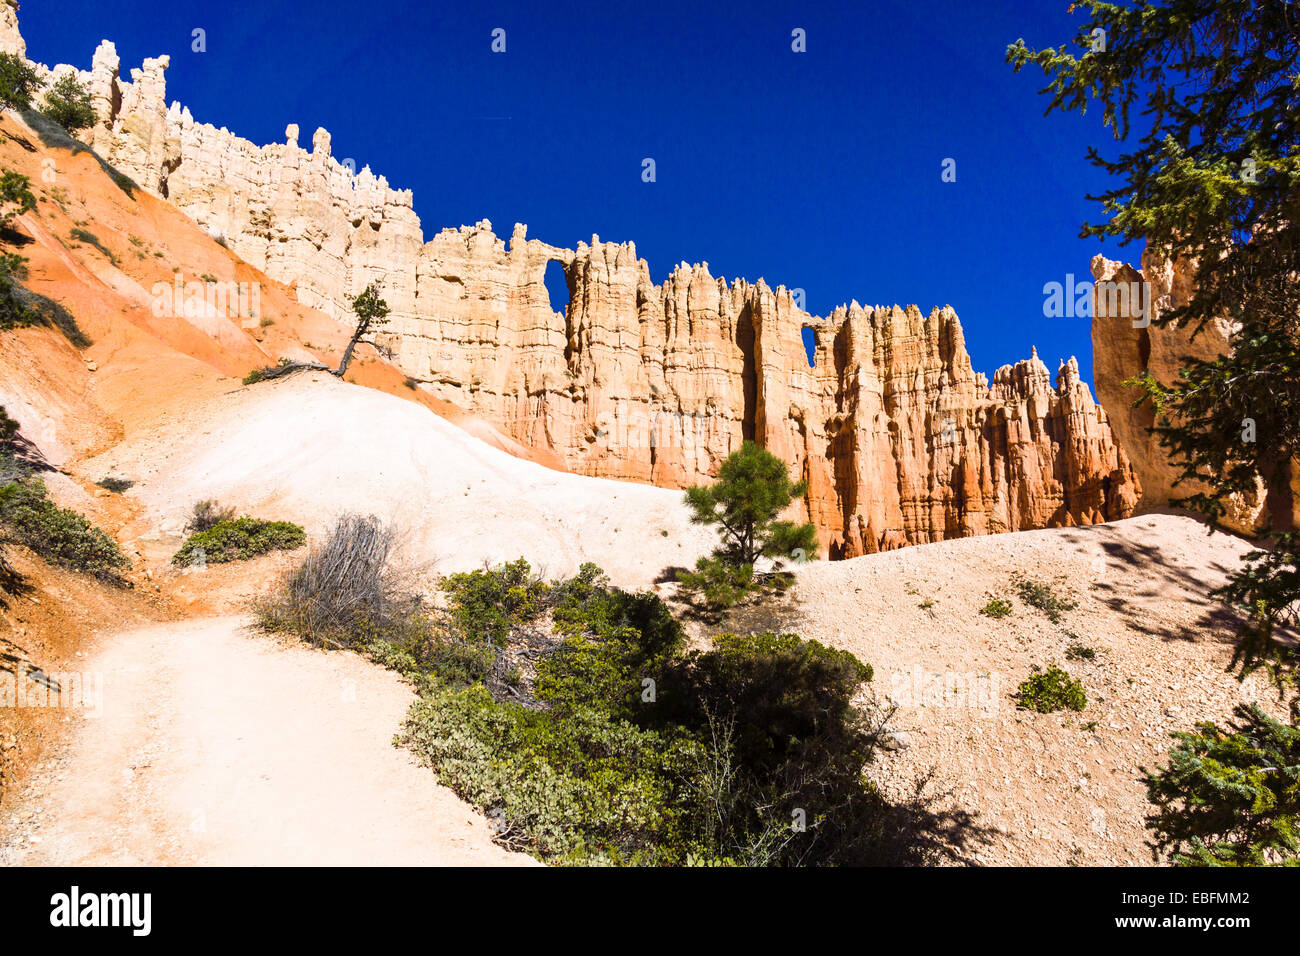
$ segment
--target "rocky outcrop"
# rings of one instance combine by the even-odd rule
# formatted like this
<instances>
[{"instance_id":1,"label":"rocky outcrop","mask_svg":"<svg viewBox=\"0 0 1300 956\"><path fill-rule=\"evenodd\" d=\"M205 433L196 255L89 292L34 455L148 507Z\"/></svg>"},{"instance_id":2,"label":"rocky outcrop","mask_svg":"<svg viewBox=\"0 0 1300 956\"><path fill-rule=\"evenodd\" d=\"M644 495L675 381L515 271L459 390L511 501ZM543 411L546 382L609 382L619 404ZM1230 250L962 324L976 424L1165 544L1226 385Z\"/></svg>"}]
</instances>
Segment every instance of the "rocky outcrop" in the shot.
<instances>
[{"instance_id":1,"label":"rocky outcrop","mask_svg":"<svg viewBox=\"0 0 1300 956\"><path fill-rule=\"evenodd\" d=\"M569 251L527 238L525 226L516 225L508 245L485 222L440 233L420 251L414 315L393 322L390 343L404 369L438 396L493 421L524 444L553 450L574 472L680 487L706 479L747 438L783 457L811 487L802 510L819 526L826 551L837 558L967 535L1101 521L1131 515L1140 491L1130 464L1112 438L1107 418L1080 379L1073 359L1053 378L1038 357L996 371L992 384L973 370L957 315L950 309L842 306L824 321L799 310L786 288L714 278L705 264L681 264L658 286L632 243L589 242ZM551 310L543 276L552 261L563 269L571 298L565 313ZM814 364L810 368L801 337L807 327L815 336Z\"/></svg>"},{"instance_id":2,"label":"rocky outcrop","mask_svg":"<svg viewBox=\"0 0 1300 956\"><path fill-rule=\"evenodd\" d=\"M1094 280L1092 336L1095 380L1099 399L1109 411L1116 440L1129 453L1143 490L1143 507L1161 507L1205 489L1199 482L1177 482L1180 471L1152 431L1155 413L1148 402L1132 407L1140 392L1122 383L1147 372L1164 385L1172 384L1188 360L1212 360L1228 351L1232 327L1226 319L1209 322L1194 336L1190 329L1157 325L1161 316L1169 310L1185 306L1190 299L1196 268L1192 262L1167 260L1144 251L1140 269L1097 255L1090 264ZM1229 527L1248 534L1258 531L1268 518L1266 489L1260 480L1253 494L1233 497L1223 521Z\"/></svg>"},{"instance_id":3,"label":"rocky outcrop","mask_svg":"<svg viewBox=\"0 0 1300 956\"><path fill-rule=\"evenodd\" d=\"M25 57L26 53L26 44L20 32L17 18L18 0L0 0L0 53L7 53Z\"/></svg>"},{"instance_id":4,"label":"rocky outcrop","mask_svg":"<svg viewBox=\"0 0 1300 956\"><path fill-rule=\"evenodd\" d=\"M309 151L298 145L298 126L286 128L286 142L260 147L222 128L196 122L187 108L165 101L169 56L147 59L125 79L114 44L105 40L95 52L89 72L65 65L32 64L46 85L65 72L74 72L90 91L98 122L82 136L103 158L150 193L173 202L240 257L279 281L295 285L300 302L342 319L349 312L348 299L373 281L379 282L396 314L413 312L415 266L423 238L410 191L393 190L383 177L332 156L329 132L317 129ZM15 23L10 36L3 14L13 8L0 5L0 47L22 45Z\"/></svg>"},{"instance_id":5,"label":"rocky outcrop","mask_svg":"<svg viewBox=\"0 0 1300 956\"><path fill-rule=\"evenodd\" d=\"M288 126L285 143L260 146L192 118L188 110L165 101L167 57L150 59L123 81L115 48L105 41L82 77L92 91L99 121L87 135L95 150L150 192L172 201L249 263L296 288L300 302L343 318L349 297L376 280L392 310L387 343L406 372L431 393L483 417L526 446L547 450L577 473L681 487L710 479L726 456L749 438L783 458L810 488L794 511L818 524L824 551L838 558L961 536L1102 521L1131 515L1139 494L1137 477L1071 360L1053 377L1036 355L987 377L974 372L954 310L844 305L822 320L802 311L786 288L713 277L707 263L679 265L658 285L632 243L582 242L573 251L530 239L519 224L506 244L487 222L443 231L424 244L410 193L333 158L328 132L317 129L309 152L298 144L299 128ZM571 301L562 313L551 308L544 273L551 262L563 269ZM807 328L816 342L811 367L801 338Z\"/></svg>"}]
</instances>

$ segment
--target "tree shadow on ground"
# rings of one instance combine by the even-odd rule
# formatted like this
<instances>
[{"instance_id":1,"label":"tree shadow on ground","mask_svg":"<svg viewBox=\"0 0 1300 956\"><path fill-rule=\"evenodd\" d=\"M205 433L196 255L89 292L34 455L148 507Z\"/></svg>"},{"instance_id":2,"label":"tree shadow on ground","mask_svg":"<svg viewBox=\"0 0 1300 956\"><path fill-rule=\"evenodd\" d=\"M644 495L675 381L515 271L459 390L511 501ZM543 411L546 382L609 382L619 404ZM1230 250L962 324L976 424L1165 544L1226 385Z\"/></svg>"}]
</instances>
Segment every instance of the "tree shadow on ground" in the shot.
<instances>
[{"instance_id":1,"label":"tree shadow on ground","mask_svg":"<svg viewBox=\"0 0 1300 956\"><path fill-rule=\"evenodd\" d=\"M29 109L21 112L22 119L36 134L46 149L58 148L70 150L75 155L86 153L96 161L104 172L128 197L134 199L134 192L141 187L130 178L122 173L102 158L90 147L76 139L54 121L38 111Z\"/></svg>"},{"instance_id":2,"label":"tree shadow on ground","mask_svg":"<svg viewBox=\"0 0 1300 956\"><path fill-rule=\"evenodd\" d=\"M1180 567L1156 545L1138 542L1109 526L1091 526L1063 534L1063 540L1080 546L1093 545L1104 554L1107 572L1090 586L1093 596L1121 616L1131 630L1164 640L1194 641L1206 639L1222 642L1231 641L1241 619L1235 611L1212 595L1238 567L1214 561L1195 568ZM1175 600L1198 613L1192 624L1173 624L1158 620L1152 609ZM1144 513L1195 516L1171 509ZM1230 534L1212 530L1205 521L1206 534Z\"/></svg>"},{"instance_id":3,"label":"tree shadow on ground","mask_svg":"<svg viewBox=\"0 0 1300 956\"><path fill-rule=\"evenodd\" d=\"M882 797L877 819L870 839L873 859L878 865L893 866L980 865L975 853L994 844L1000 832L995 828L979 823L976 815L962 808L942 805L952 794L952 790L934 792L934 769L913 780L911 792L902 799L890 801Z\"/></svg>"}]
</instances>

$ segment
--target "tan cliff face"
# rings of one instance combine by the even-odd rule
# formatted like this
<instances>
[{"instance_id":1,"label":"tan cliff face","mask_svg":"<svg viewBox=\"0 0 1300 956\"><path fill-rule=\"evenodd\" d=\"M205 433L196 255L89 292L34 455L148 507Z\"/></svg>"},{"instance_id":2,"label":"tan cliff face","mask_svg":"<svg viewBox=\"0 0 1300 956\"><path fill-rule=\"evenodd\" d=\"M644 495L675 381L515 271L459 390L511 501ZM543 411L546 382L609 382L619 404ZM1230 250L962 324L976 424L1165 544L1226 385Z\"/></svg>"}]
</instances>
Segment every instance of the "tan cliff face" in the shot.
<instances>
[{"instance_id":1,"label":"tan cliff face","mask_svg":"<svg viewBox=\"0 0 1300 956\"><path fill-rule=\"evenodd\" d=\"M843 557L963 536L1110 520L1131 515L1141 491L1136 475L1071 360L1053 377L1036 356L987 377L974 372L954 310L846 305L822 320L802 311L786 288L712 277L706 264L681 264L658 286L632 243L589 242L569 251L529 238L519 224L506 244L487 223L443 231L425 244L409 191L394 190L367 169L357 174L332 156L328 132L317 130L310 152L298 145L298 127L286 129L286 142L262 147L195 119L178 104L165 104L167 56L148 60L125 81L113 44L104 41L84 78L93 92L100 122L85 137L103 157L150 192L175 204L251 265L294 288L300 302L343 320L348 299L374 280L393 310L386 337L404 371L435 397L494 423L513 439L583 474L681 487L709 479L725 457L749 438L783 458L810 489L792 517L813 519L829 556ZM571 298L564 314L552 310L543 276L551 261L563 267ZM809 368L801 336L806 327L816 336L815 363Z\"/></svg>"},{"instance_id":2,"label":"tan cliff face","mask_svg":"<svg viewBox=\"0 0 1300 956\"><path fill-rule=\"evenodd\" d=\"M1165 385L1173 384L1188 359L1210 361L1228 352L1232 326L1226 318L1209 322L1195 337L1189 328L1158 327L1161 315L1190 301L1196 269L1194 262L1171 261L1144 251L1140 269L1097 255L1090 265L1095 282L1092 333L1098 399L1109 409L1116 440L1130 453L1143 490L1142 506L1160 507L1205 489L1197 482L1177 482L1181 469L1171 462L1169 453L1151 431L1155 415L1149 403L1134 407L1139 391L1122 383L1146 372ZM1300 501L1300 486L1288 496L1270 493L1259 478L1254 493L1232 497L1222 523L1244 534L1256 534L1271 520L1279 529L1300 526L1300 510L1293 513L1294 503ZM1117 283L1123 288L1142 291L1140 304L1134 295L1106 294L1106 283ZM1300 467L1293 467L1292 474L1300 477Z\"/></svg>"}]
</instances>

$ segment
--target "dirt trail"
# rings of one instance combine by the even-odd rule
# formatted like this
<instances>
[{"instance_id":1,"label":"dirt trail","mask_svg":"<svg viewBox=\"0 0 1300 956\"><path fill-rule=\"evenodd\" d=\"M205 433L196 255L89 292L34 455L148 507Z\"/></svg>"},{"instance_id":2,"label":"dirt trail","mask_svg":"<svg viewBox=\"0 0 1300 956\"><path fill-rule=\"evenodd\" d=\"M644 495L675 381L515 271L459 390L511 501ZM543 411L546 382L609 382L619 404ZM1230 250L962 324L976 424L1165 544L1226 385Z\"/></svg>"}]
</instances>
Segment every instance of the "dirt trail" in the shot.
<instances>
[{"instance_id":1,"label":"dirt trail","mask_svg":"<svg viewBox=\"0 0 1300 956\"><path fill-rule=\"evenodd\" d=\"M66 745L34 771L20 799L0 810L0 864L17 865L270 865L444 865L533 863L530 857L506 852L491 842L487 822L391 742L413 695L397 676L352 655L282 645L247 632L245 618L227 616L127 630L102 641L85 666L87 675L102 674L102 706L97 717L89 709L69 710L67 719L76 723Z\"/></svg>"}]
</instances>

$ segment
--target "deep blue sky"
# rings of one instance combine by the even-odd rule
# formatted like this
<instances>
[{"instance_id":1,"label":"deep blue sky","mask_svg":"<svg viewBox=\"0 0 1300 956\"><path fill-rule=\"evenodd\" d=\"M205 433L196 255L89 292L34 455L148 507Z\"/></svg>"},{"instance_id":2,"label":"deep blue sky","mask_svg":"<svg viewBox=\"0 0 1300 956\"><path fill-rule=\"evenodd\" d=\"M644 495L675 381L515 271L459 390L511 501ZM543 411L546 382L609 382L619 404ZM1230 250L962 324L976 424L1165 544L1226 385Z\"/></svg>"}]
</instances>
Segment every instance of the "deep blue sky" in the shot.
<instances>
[{"instance_id":1,"label":"deep blue sky","mask_svg":"<svg viewBox=\"0 0 1300 956\"><path fill-rule=\"evenodd\" d=\"M1078 29L1065 0L877 0L842 4L662 2L580 4L552 0L515 3L356 2L24 0L19 16L31 59L88 66L94 48L103 37L115 41L126 74L146 56L171 53L167 96L188 106L198 120L228 128L260 144L282 140L285 124L299 123L305 145L318 125L331 130L334 156L369 165L397 188L412 188L425 235L487 217L504 238L517 220L528 224L530 237L569 247L597 232L603 240L633 240L659 283L678 261L708 261L713 274L805 288L809 311L823 316L841 302L953 305L962 320L976 369L988 372L1037 350L1050 367L1073 353L1091 380L1089 320L1043 318L1043 283L1088 278L1088 259L1096 252L1133 261L1139 250L1077 239L1079 224L1101 212L1083 197L1103 183L1084 158L1087 144L1108 142L1097 115L1043 117L1040 73L1014 75L1002 59L1006 45L1021 36L1035 46L1062 44ZM491 31L507 29L507 53L491 53ZM807 53L791 52L791 30L806 29ZM657 161L657 183L640 181L644 157ZM207 53L190 52L193 29L206 30ZM957 182L941 182L941 162L957 159Z\"/></svg>"}]
</instances>

